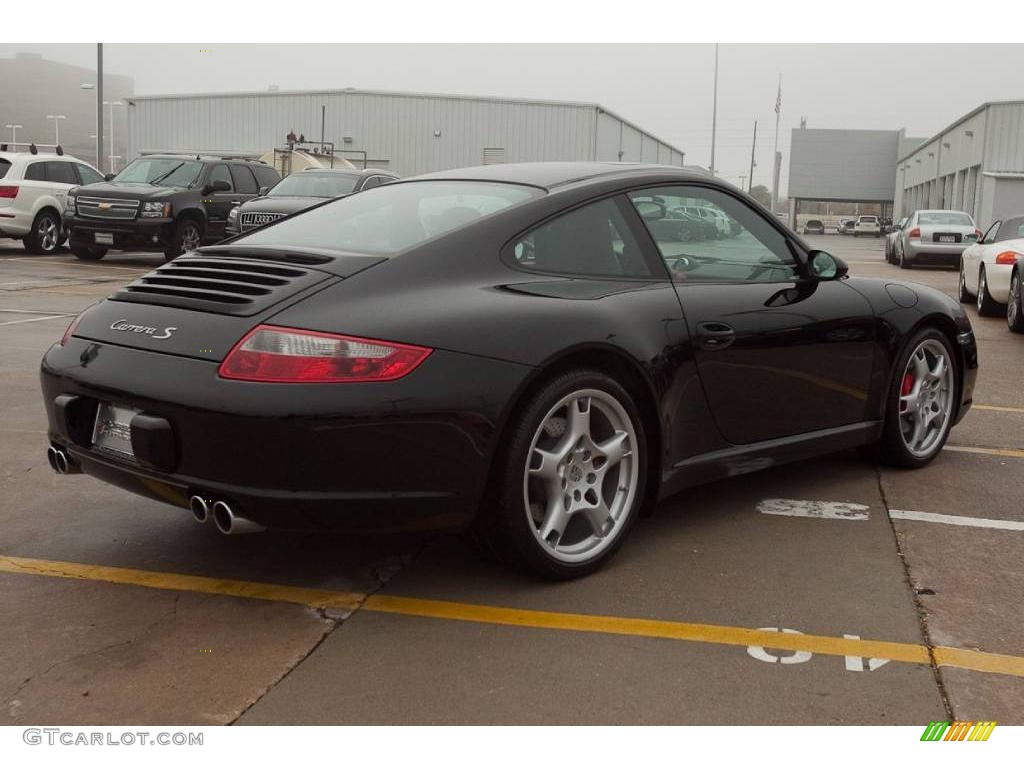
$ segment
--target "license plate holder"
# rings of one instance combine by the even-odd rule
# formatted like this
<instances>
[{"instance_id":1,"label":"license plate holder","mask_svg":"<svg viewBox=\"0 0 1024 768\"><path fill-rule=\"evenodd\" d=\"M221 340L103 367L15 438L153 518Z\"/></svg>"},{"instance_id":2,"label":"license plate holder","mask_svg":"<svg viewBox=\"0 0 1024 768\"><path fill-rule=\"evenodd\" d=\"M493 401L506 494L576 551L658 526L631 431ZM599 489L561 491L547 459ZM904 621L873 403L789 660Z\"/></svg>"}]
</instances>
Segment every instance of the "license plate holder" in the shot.
<instances>
[{"instance_id":1,"label":"license plate holder","mask_svg":"<svg viewBox=\"0 0 1024 768\"><path fill-rule=\"evenodd\" d=\"M936 235L936 241L942 243L955 243L956 241L955 235Z\"/></svg>"},{"instance_id":2,"label":"license plate holder","mask_svg":"<svg viewBox=\"0 0 1024 768\"><path fill-rule=\"evenodd\" d=\"M94 235L94 240L95 244L114 245L114 237L113 233L96 232Z\"/></svg>"},{"instance_id":3,"label":"license plate holder","mask_svg":"<svg viewBox=\"0 0 1024 768\"><path fill-rule=\"evenodd\" d=\"M102 402L98 405L92 438L93 447L102 451L111 452L123 458L128 458L134 460L134 453L132 448L130 423L133 417L141 411L134 409Z\"/></svg>"}]
</instances>

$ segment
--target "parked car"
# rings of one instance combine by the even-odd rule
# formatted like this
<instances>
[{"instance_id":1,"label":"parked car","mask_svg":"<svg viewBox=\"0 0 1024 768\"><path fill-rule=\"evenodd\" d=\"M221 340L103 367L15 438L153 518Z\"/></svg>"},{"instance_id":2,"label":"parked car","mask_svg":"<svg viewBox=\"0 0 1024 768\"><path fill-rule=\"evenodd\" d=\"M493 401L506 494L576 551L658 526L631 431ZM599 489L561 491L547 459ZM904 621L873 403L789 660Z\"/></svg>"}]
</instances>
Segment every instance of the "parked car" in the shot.
<instances>
[{"instance_id":1,"label":"parked car","mask_svg":"<svg viewBox=\"0 0 1024 768\"><path fill-rule=\"evenodd\" d=\"M63 154L62 148L57 146L54 153L40 153L36 144L0 144L0 237L19 239L30 254L53 254L66 241L66 233L62 224L62 213L68 191L78 186L103 180L103 175L91 165L75 157ZM24 145L30 150L25 152L7 151Z\"/></svg>"},{"instance_id":2,"label":"parked car","mask_svg":"<svg viewBox=\"0 0 1024 768\"><path fill-rule=\"evenodd\" d=\"M698 216L692 213L687 212L685 208L668 208L668 216L673 217L677 216L682 217L695 224L701 236L694 239L703 240L713 240L719 238L719 229L715 222Z\"/></svg>"},{"instance_id":3,"label":"parked car","mask_svg":"<svg viewBox=\"0 0 1024 768\"><path fill-rule=\"evenodd\" d=\"M727 217L709 207L689 205L687 206L681 206L684 212L709 222L714 225L717 239L731 236L732 230Z\"/></svg>"},{"instance_id":4,"label":"parked car","mask_svg":"<svg viewBox=\"0 0 1024 768\"><path fill-rule=\"evenodd\" d=\"M856 220L854 219L841 219L838 229L838 234L853 234Z\"/></svg>"},{"instance_id":5,"label":"parked car","mask_svg":"<svg viewBox=\"0 0 1024 768\"><path fill-rule=\"evenodd\" d=\"M160 154L140 156L109 181L83 185L71 191L67 196L64 218L72 251L78 258L89 261L100 260L109 249L124 250L162 251L167 262L184 252L224 239L229 211L256 196L261 186L273 187L281 178L271 166L258 161L214 156Z\"/></svg>"},{"instance_id":6,"label":"parked car","mask_svg":"<svg viewBox=\"0 0 1024 768\"><path fill-rule=\"evenodd\" d=\"M861 215L855 221L853 233L855 237L868 236L880 237L881 233L881 229L878 216L872 215Z\"/></svg>"},{"instance_id":7,"label":"parked car","mask_svg":"<svg viewBox=\"0 0 1024 768\"><path fill-rule=\"evenodd\" d=\"M898 238L900 232L907 221L909 217L902 217L891 226L889 231L886 236L885 247L885 257L887 262L891 264L896 263L896 245Z\"/></svg>"},{"instance_id":8,"label":"parked car","mask_svg":"<svg viewBox=\"0 0 1024 768\"><path fill-rule=\"evenodd\" d=\"M896 247L897 262L901 268L908 269L919 263L942 264L958 266L965 248L978 241L981 235L970 215L961 211L930 209L917 211L912 214L898 236Z\"/></svg>"},{"instance_id":9,"label":"parked car","mask_svg":"<svg viewBox=\"0 0 1024 768\"><path fill-rule=\"evenodd\" d=\"M329 169L312 168L290 175L271 187L260 187L259 196L234 208L229 212L225 232L226 236L230 237L266 224L321 203L326 200L360 192L396 180L398 176L386 171L374 169L355 170L351 169Z\"/></svg>"},{"instance_id":10,"label":"parked car","mask_svg":"<svg viewBox=\"0 0 1024 768\"><path fill-rule=\"evenodd\" d=\"M702 173L596 162L503 164L433 173L327 203L167 263L78 315L42 359L40 374L52 466L60 473L82 471L127 490L186 509L228 534L269 526L351 528L468 524L482 548L531 573L553 579L575 578L598 569L620 546L639 516L661 499L693 485L813 455L863 445L889 464L911 468L929 464L972 403L977 364L977 346L963 305L928 285L852 277L841 259L807 247L783 224L730 184ZM679 205L652 204L653 195L675 200L699 199L740 221L747 237L723 249L719 242L685 243L658 237L648 225ZM202 273L202 292L181 287Z\"/></svg>"},{"instance_id":11,"label":"parked car","mask_svg":"<svg viewBox=\"0 0 1024 768\"><path fill-rule=\"evenodd\" d=\"M659 237L680 242L697 242L709 239L706 228L711 227L714 231L711 236L712 240L716 235L717 230L713 224L691 216L678 209L666 209L664 216L656 222L652 222L651 230Z\"/></svg>"},{"instance_id":12,"label":"parked car","mask_svg":"<svg viewBox=\"0 0 1024 768\"><path fill-rule=\"evenodd\" d=\"M814 219L810 219L805 222L803 229L803 234L808 235L812 234L819 235L825 235L825 228L824 223L820 220Z\"/></svg>"},{"instance_id":13,"label":"parked car","mask_svg":"<svg viewBox=\"0 0 1024 768\"><path fill-rule=\"evenodd\" d=\"M983 316L1005 315L1009 298L1011 275L1018 260L1024 253L1024 215L994 222L979 241L965 248L961 256L959 272L959 297L962 302L976 301L978 313Z\"/></svg>"}]
</instances>

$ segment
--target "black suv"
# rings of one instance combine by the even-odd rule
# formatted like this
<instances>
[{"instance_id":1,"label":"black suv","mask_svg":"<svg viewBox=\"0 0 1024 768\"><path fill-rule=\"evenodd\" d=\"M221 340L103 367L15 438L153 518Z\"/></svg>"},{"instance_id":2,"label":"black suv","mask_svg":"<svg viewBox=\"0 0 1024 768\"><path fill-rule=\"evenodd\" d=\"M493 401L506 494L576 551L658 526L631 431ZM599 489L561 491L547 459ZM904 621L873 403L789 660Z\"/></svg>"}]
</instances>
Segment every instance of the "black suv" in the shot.
<instances>
[{"instance_id":1,"label":"black suv","mask_svg":"<svg viewBox=\"0 0 1024 768\"><path fill-rule=\"evenodd\" d=\"M162 154L141 156L107 181L72 188L67 197L63 219L72 252L81 260L100 260L109 249L162 251L168 261L186 251L224 238L228 214L233 208L257 196L260 187L272 186L280 180L279 174L270 166L258 161L205 156Z\"/></svg>"}]
</instances>

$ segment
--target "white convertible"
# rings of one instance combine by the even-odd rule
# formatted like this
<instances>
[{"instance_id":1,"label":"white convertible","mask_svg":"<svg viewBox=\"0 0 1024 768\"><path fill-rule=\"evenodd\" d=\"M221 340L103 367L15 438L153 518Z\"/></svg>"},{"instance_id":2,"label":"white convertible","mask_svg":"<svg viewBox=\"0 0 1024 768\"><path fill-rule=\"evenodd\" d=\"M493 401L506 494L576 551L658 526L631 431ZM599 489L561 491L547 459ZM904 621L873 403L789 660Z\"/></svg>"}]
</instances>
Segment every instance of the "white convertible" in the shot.
<instances>
[{"instance_id":1,"label":"white convertible","mask_svg":"<svg viewBox=\"0 0 1024 768\"><path fill-rule=\"evenodd\" d=\"M991 225L980 241L968 247L963 251L960 264L959 297L964 304L976 301L979 314L983 316L1005 315L1010 286L1010 276L1019 257L1024 256L1024 215L996 221Z\"/></svg>"}]
</instances>

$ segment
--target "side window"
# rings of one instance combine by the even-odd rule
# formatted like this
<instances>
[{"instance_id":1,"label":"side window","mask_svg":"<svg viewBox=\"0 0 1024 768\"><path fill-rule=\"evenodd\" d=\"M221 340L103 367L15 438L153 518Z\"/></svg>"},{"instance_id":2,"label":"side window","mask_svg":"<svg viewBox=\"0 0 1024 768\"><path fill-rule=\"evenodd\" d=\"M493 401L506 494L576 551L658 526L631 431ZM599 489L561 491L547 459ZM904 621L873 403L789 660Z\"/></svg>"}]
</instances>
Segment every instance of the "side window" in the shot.
<instances>
[{"instance_id":1,"label":"side window","mask_svg":"<svg viewBox=\"0 0 1024 768\"><path fill-rule=\"evenodd\" d=\"M41 181L45 181L46 179L45 162L34 162L27 167L24 174L24 180Z\"/></svg>"},{"instance_id":2,"label":"side window","mask_svg":"<svg viewBox=\"0 0 1024 768\"><path fill-rule=\"evenodd\" d=\"M103 176L89 167L82 164L75 164L82 184L90 184L100 182L104 180Z\"/></svg>"},{"instance_id":3,"label":"side window","mask_svg":"<svg viewBox=\"0 0 1024 768\"><path fill-rule=\"evenodd\" d=\"M268 166L259 165L255 165L251 167L256 176L259 186L273 187L280 181L280 177L277 172Z\"/></svg>"},{"instance_id":4,"label":"side window","mask_svg":"<svg viewBox=\"0 0 1024 768\"><path fill-rule=\"evenodd\" d=\"M1021 238L1024 230L1024 217L1014 217L1003 222L994 241L1000 242L1013 239Z\"/></svg>"},{"instance_id":5,"label":"side window","mask_svg":"<svg viewBox=\"0 0 1024 768\"><path fill-rule=\"evenodd\" d=\"M46 163L47 179L51 182L64 184L77 185L79 182L72 163L66 162L53 161Z\"/></svg>"},{"instance_id":6,"label":"side window","mask_svg":"<svg viewBox=\"0 0 1024 768\"><path fill-rule=\"evenodd\" d=\"M376 187L380 185L381 180L379 176L373 176L366 178L360 190L363 191Z\"/></svg>"},{"instance_id":7,"label":"side window","mask_svg":"<svg viewBox=\"0 0 1024 768\"><path fill-rule=\"evenodd\" d=\"M212 169L209 178L209 184L219 180L222 180L228 183L232 192L234 189L232 179L227 165L223 164L217 164Z\"/></svg>"},{"instance_id":8,"label":"side window","mask_svg":"<svg viewBox=\"0 0 1024 768\"><path fill-rule=\"evenodd\" d=\"M718 190L693 186L674 186L631 192L629 196L649 231L676 282L710 281L715 282L775 282L792 281L799 276L797 263L782 233L758 213L740 201ZM721 224L718 234L712 233L691 213L694 209L704 212Z\"/></svg>"},{"instance_id":9,"label":"side window","mask_svg":"<svg viewBox=\"0 0 1024 768\"><path fill-rule=\"evenodd\" d=\"M541 271L584 276L593 276L650 278L654 276L639 244L628 227L625 217L614 199L605 199L566 213L539 227L512 245L511 252L512 258L523 267Z\"/></svg>"},{"instance_id":10,"label":"side window","mask_svg":"<svg viewBox=\"0 0 1024 768\"><path fill-rule=\"evenodd\" d=\"M235 190L242 194L256 194L258 190L258 186L252 172L247 165L231 165L230 170L234 185Z\"/></svg>"},{"instance_id":11,"label":"side window","mask_svg":"<svg viewBox=\"0 0 1024 768\"><path fill-rule=\"evenodd\" d=\"M983 237L981 242L984 244L988 244L995 242L997 233L1002 222L998 220L992 224Z\"/></svg>"}]
</instances>

